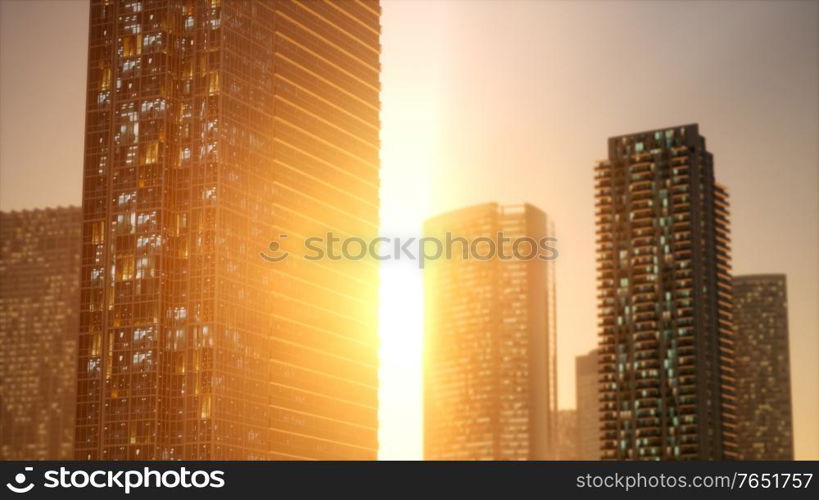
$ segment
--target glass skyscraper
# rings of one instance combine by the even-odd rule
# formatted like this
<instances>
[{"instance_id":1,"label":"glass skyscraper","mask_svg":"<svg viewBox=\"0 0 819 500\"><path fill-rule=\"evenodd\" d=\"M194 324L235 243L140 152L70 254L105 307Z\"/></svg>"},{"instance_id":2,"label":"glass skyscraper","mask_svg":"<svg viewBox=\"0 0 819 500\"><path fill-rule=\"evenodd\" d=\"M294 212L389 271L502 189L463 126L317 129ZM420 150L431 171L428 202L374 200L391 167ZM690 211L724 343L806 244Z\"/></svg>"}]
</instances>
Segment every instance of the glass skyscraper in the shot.
<instances>
[{"instance_id":1,"label":"glass skyscraper","mask_svg":"<svg viewBox=\"0 0 819 500\"><path fill-rule=\"evenodd\" d=\"M515 258L513 245L527 237L537 242L552 235L551 223L544 212L530 205L508 206L488 203L447 213L428 220L424 228L425 236L439 240L445 249L441 258L428 262L424 272L425 293L424 388L424 456L431 460L528 460L557 458L557 412L555 306L553 260ZM532 249L521 244L518 248L520 258L530 255ZM474 250L465 254L467 243ZM501 248L508 259L500 259ZM495 248L495 258L487 258ZM499 233L508 241L500 241Z\"/></svg>"},{"instance_id":2,"label":"glass skyscraper","mask_svg":"<svg viewBox=\"0 0 819 500\"><path fill-rule=\"evenodd\" d=\"M734 294L737 376L738 444L741 457L745 460L793 460L793 436L786 276L781 274L734 276Z\"/></svg>"},{"instance_id":3,"label":"glass skyscraper","mask_svg":"<svg viewBox=\"0 0 819 500\"><path fill-rule=\"evenodd\" d=\"M379 174L380 6L376 1L148 0L91 0L83 202L82 295L79 348L76 459L375 459L377 448L377 267L371 262L308 261L302 258L305 237L325 235L372 237L377 234ZM292 256L275 264L260 258L275 239Z\"/></svg>"},{"instance_id":4,"label":"glass skyscraper","mask_svg":"<svg viewBox=\"0 0 819 500\"><path fill-rule=\"evenodd\" d=\"M607 159L595 167L597 229L600 393L601 397L601 458L625 460L713 460L737 458L736 411L728 193L714 178L713 160L696 123L609 138Z\"/></svg>"},{"instance_id":5,"label":"glass skyscraper","mask_svg":"<svg viewBox=\"0 0 819 500\"><path fill-rule=\"evenodd\" d=\"M80 292L79 280L82 215L79 207L54 208L6 212L0 213L0 460L70 460L73 455L76 377L76 361Z\"/></svg>"}]
</instances>

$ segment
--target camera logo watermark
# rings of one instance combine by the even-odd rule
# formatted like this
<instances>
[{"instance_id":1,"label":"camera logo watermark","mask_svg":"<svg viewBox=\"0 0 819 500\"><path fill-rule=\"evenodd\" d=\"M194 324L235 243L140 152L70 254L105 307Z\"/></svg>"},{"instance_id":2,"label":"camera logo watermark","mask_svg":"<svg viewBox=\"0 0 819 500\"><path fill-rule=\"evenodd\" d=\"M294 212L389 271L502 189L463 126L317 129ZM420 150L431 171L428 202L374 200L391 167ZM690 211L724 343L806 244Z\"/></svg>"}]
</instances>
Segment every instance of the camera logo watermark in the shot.
<instances>
[{"instance_id":1,"label":"camera logo watermark","mask_svg":"<svg viewBox=\"0 0 819 500\"><path fill-rule=\"evenodd\" d=\"M560 255L556 247L557 239L552 237L543 237L538 239L528 236L509 236L500 231L493 236L482 236L468 238L447 233L441 238L433 237L405 238L376 237L369 240L361 237L340 237L330 232L322 236L312 236L304 239L304 251L301 257L309 261L329 260L334 261L346 260L355 261L369 259L381 262L393 260L409 260L418 262L419 268L423 269L428 262L443 259L450 260L454 259L482 261L498 260L505 261L513 260L524 261L536 259L545 260L554 260ZM280 234L277 240L271 241L266 251L260 252L260 257L269 262L281 262L290 257L291 253L284 249L283 242L288 238L288 234Z\"/></svg>"},{"instance_id":2,"label":"camera logo watermark","mask_svg":"<svg viewBox=\"0 0 819 500\"><path fill-rule=\"evenodd\" d=\"M17 473L14 478L17 485L11 483L7 483L6 485L8 489L15 493L26 493L30 491L35 487L34 483L29 483L24 486L22 486L27 480L25 473ZM25 467L24 471L29 472L33 471L33 467Z\"/></svg>"}]
</instances>

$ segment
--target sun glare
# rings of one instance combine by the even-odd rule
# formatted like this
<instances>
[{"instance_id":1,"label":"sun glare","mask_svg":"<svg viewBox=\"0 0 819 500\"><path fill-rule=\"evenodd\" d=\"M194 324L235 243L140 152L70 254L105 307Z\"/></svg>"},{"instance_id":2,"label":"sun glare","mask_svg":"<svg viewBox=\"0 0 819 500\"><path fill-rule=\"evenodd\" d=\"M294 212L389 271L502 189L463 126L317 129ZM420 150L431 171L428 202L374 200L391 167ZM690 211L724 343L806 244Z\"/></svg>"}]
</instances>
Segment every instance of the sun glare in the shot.
<instances>
[{"instance_id":1,"label":"sun glare","mask_svg":"<svg viewBox=\"0 0 819 500\"><path fill-rule=\"evenodd\" d=\"M380 356L379 417L379 459L422 459L422 369L423 301L422 275L417 262L403 259L382 262L380 270L380 291L379 322ZM419 238L424 216L428 213L430 169L435 165L436 143L437 104L434 91L406 82L404 86L393 86L383 92L382 130L381 235L390 238Z\"/></svg>"}]
</instances>

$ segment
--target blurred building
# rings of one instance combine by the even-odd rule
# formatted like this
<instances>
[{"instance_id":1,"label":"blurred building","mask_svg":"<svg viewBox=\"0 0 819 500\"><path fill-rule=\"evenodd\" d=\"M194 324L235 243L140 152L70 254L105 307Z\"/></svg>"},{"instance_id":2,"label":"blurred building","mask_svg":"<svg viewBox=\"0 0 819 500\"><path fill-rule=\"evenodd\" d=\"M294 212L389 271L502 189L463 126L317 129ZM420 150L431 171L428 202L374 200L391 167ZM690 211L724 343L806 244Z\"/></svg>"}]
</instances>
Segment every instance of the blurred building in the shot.
<instances>
[{"instance_id":1,"label":"blurred building","mask_svg":"<svg viewBox=\"0 0 819 500\"><path fill-rule=\"evenodd\" d=\"M597 348L588 353L575 358L576 403L577 419L576 431L577 453L577 460L590 460L595 461L601 458L600 424L599 415L600 411L598 387L598 363Z\"/></svg>"},{"instance_id":2,"label":"blurred building","mask_svg":"<svg viewBox=\"0 0 819 500\"><path fill-rule=\"evenodd\" d=\"M553 261L536 256L538 243L552 234L550 222L544 212L530 205L508 206L488 203L447 213L428 220L424 226L425 237L436 238L445 249L442 257L427 263L424 273L425 297L424 454L427 460L506 460L555 459L557 451L555 307ZM541 252L543 258L555 256ZM526 244L525 236L534 244ZM506 241L499 241L499 232Z\"/></svg>"},{"instance_id":3,"label":"blurred building","mask_svg":"<svg viewBox=\"0 0 819 500\"><path fill-rule=\"evenodd\" d=\"M735 276L733 284L734 298L734 319L736 342L738 445L741 458L745 460L793 460L793 441L787 297L785 275L780 274Z\"/></svg>"},{"instance_id":4,"label":"blurred building","mask_svg":"<svg viewBox=\"0 0 819 500\"><path fill-rule=\"evenodd\" d=\"M696 123L609 138L607 159L595 167L600 341L602 458L625 460L715 460L736 458L736 407L732 313L728 194L714 179L713 159Z\"/></svg>"},{"instance_id":5,"label":"blurred building","mask_svg":"<svg viewBox=\"0 0 819 500\"><path fill-rule=\"evenodd\" d=\"M335 2L293 2L202 0L91 0L83 203L82 294L78 383L76 459L213 459L376 459L377 450L377 265L368 261L305 261L304 239L311 236L370 237L377 235L379 202L380 7L377 1ZM292 254L282 262L269 262L259 254L275 258Z\"/></svg>"},{"instance_id":6,"label":"blurred building","mask_svg":"<svg viewBox=\"0 0 819 500\"><path fill-rule=\"evenodd\" d=\"M79 282L80 271L81 213L79 206L5 212L0 213L0 460L67 460L73 457L76 359L80 295Z\"/></svg>"},{"instance_id":7,"label":"blurred building","mask_svg":"<svg viewBox=\"0 0 819 500\"><path fill-rule=\"evenodd\" d=\"M558 410L557 441L557 454L556 458L559 460L580 460L578 442L577 438L578 434L578 412L575 410Z\"/></svg>"}]
</instances>

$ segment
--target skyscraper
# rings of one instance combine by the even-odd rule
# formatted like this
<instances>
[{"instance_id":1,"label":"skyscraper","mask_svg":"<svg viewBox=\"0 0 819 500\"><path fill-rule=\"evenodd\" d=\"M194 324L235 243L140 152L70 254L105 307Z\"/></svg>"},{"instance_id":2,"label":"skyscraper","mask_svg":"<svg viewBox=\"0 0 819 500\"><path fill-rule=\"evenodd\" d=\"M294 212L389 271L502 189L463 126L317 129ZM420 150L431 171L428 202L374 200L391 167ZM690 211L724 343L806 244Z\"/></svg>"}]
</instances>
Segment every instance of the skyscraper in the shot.
<instances>
[{"instance_id":1,"label":"skyscraper","mask_svg":"<svg viewBox=\"0 0 819 500\"><path fill-rule=\"evenodd\" d=\"M73 456L76 373L76 360L80 293L79 282L82 211L77 206L0 213L0 460L68 460Z\"/></svg>"},{"instance_id":2,"label":"skyscraper","mask_svg":"<svg viewBox=\"0 0 819 500\"><path fill-rule=\"evenodd\" d=\"M576 403L577 415L576 437L577 445L577 460L599 460L601 456L598 380L598 361L597 348L588 353L575 358Z\"/></svg>"},{"instance_id":3,"label":"skyscraper","mask_svg":"<svg viewBox=\"0 0 819 500\"><path fill-rule=\"evenodd\" d=\"M725 188L715 182L712 157L696 124L613 137L608 140L608 160L599 162L595 170L600 338L602 458L632 460L736 459L736 408L731 293L728 195Z\"/></svg>"},{"instance_id":4,"label":"skyscraper","mask_svg":"<svg viewBox=\"0 0 819 500\"><path fill-rule=\"evenodd\" d=\"M793 441L787 297L786 275L778 274L735 276L733 281L736 348L738 447L741 458L745 460L793 460Z\"/></svg>"},{"instance_id":5,"label":"skyscraper","mask_svg":"<svg viewBox=\"0 0 819 500\"><path fill-rule=\"evenodd\" d=\"M83 203L82 300L78 374L77 459L375 459L377 447L377 267L370 262L307 261L303 258L305 238L325 235L370 237L377 235L379 174L380 6L376 1L91 0ZM259 256L275 247L284 260L270 263Z\"/></svg>"},{"instance_id":6,"label":"skyscraper","mask_svg":"<svg viewBox=\"0 0 819 500\"><path fill-rule=\"evenodd\" d=\"M531 205L509 206L488 203L443 214L427 221L424 230L426 236L440 241L446 250L441 258L428 263L425 272L425 300L424 451L426 460L507 460L554 459L556 454L556 362L554 286L553 262L539 257L527 258L538 248L515 242L540 241L551 236L551 225L545 213Z\"/></svg>"}]
</instances>

